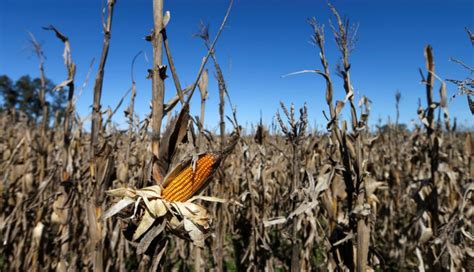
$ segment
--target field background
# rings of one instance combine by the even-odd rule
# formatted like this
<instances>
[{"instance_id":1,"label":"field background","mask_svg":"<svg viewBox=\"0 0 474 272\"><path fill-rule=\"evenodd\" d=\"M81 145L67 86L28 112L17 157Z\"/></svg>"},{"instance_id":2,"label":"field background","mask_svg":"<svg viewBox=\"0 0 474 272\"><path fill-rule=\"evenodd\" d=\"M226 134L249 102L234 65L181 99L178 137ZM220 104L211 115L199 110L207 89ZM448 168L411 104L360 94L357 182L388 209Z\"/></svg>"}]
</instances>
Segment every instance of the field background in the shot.
<instances>
[{"instance_id":1,"label":"field background","mask_svg":"<svg viewBox=\"0 0 474 272\"><path fill-rule=\"evenodd\" d=\"M325 87L309 99L324 100L324 123L319 127L312 126L307 107L281 103L272 122L243 125L218 59L218 40L231 13L232 1L216 34L212 37L206 24L201 25L196 36L202 40L207 52L193 82L183 87L171 53L166 30L170 15L163 10L163 0L153 0L154 30L146 38L153 49L153 68L148 71L152 89L151 111L142 119L135 111L136 88L134 62L144 53L137 53L131 64L131 87L113 109L101 107L102 86L107 69L107 53L113 41L111 37L115 1L109 0L104 7L102 52L93 84L93 106L88 116L78 115L77 98L84 87L75 80L76 66L69 37L54 25L44 27L65 47L61 50L67 76L62 83L54 84L46 78L44 64L46 60L42 47L33 34L28 35L31 48L39 64L39 78L12 81L6 76L1 77L0 146L0 194L1 271L151 271L324 271L328 270L389 271L474 271L473 233L474 139L472 129L464 127L450 113L450 101L457 99L464 101L464 110L474 112L472 70L463 60L454 59L452 65L460 65L467 76L447 80L437 73L433 48L429 44L419 53L425 60L421 64L418 109L401 108L402 92L394 92L393 116L384 122L371 115L371 105L378 103L354 91L351 66L351 55L357 43L357 26L340 15L334 6L328 5L332 23L324 26L317 18L307 20L311 30L311 40L318 52L313 61L318 69L299 71L284 76L295 77L307 72L324 81ZM205 224L193 223L206 238L201 246L196 237L176 230L170 225L152 237L147 236L163 219L155 215L151 224L140 237L131 237L149 209L143 199L135 198L136 207L102 219L121 198L110 195L110 189L125 188L140 189L162 184L166 175L188 158L192 162L202 153L212 153L222 159L218 167L198 194L211 197L191 201L208 211ZM209 132L205 114L209 94L218 97L218 129ZM402 110L417 113L412 124L399 123ZM334 61L326 55L328 46L334 46L339 55ZM466 39L458 42L474 44L474 35L466 28ZM124 123L119 126L112 121L118 115L123 115ZM165 90L164 80L173 82L174 86ZM200 111L189 112L190 103ZM171 216L172 208L167 208L165 216ZM150 200L162 199L154 195Z\"/></svg>"}]
</instances>

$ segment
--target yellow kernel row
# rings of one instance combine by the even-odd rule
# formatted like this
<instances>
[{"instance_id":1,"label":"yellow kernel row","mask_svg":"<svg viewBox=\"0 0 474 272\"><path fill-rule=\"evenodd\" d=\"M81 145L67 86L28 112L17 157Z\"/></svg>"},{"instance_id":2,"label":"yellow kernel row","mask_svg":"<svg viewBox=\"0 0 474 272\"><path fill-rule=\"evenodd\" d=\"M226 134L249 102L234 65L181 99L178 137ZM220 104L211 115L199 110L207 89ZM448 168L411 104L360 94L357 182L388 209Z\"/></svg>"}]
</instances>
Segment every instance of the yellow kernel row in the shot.
<instances>
[{"instance_id":1,"label":"yellow kernel row","mask_svg":"<svg viewBox=\"0 0 474 272\"><path fill-rule=\"evenodd\" d=\"M201 188L212 173L214 169L215 165L217 161L215 155L211 154L206 154L198 159L195 170L193 173L192 163L188 166L174 179L163 189L162 194L163 198L169 201L178 201L182 202L187 200Z\"/></svg>"}]
</instances>

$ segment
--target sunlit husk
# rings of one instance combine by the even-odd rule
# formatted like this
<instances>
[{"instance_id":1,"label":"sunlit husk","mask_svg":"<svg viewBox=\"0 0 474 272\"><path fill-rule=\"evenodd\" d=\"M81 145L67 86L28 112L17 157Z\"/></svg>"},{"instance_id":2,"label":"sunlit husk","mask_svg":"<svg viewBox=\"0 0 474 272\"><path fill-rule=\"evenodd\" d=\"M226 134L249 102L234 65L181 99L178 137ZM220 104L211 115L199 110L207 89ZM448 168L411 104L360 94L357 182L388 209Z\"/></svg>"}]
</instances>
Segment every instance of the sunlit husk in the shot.
<instances>
[{"instance_id":1,"label":"sunlit husk","mask_svg":"<svg viewBox=\"0 0 474 272\"><path fill-rule=\"evenodd\" d=\"M204 247L204 241L210 229L211 221L211 217L205 208L197 204L190 202L174 202L166 200L161 197L161 186L155 185L141 189L121 188L108 191L107 193L112 196L122 198L104 213L103 219L109 218L121 212L128 210L128 207L133 206L131 217L139 216L139 222L132 239L139 241L139 247L143 251L147 249L142 245L147 244L163 232L164 228L159 231L155 231L151 237L147 233L154 228L151 226L165 224L167 230L180 237L191 241L197 246Z\"/></svg>"}]
</instances>

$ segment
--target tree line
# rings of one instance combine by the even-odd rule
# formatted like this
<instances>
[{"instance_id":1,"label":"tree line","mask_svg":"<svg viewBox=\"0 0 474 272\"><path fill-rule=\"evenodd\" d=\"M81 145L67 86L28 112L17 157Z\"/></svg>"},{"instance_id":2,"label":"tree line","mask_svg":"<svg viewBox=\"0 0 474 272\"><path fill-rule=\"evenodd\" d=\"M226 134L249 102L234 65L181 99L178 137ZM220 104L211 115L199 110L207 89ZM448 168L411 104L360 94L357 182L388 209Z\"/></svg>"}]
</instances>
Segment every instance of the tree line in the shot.
<instances>
[{"instance_id":1,"label":"tree line","mask_svg":"<svg viewBox=\"0 0 474 272\"><path fill-rule=\"evenodd\" d=\"M15 81L6 75L0 75L0 111L5 111L15 109L25 114L30 120L36 121L42 116L42 110L39 93L41 88L41 82L40 78L33 78L28 75L23 75ZM55 116L62 118L64 115L67 99L66 93L62 89L54 90L55 84L49 79L45 79L46 103L50 113L50 118Z\"/></svg>"}]
</instances>

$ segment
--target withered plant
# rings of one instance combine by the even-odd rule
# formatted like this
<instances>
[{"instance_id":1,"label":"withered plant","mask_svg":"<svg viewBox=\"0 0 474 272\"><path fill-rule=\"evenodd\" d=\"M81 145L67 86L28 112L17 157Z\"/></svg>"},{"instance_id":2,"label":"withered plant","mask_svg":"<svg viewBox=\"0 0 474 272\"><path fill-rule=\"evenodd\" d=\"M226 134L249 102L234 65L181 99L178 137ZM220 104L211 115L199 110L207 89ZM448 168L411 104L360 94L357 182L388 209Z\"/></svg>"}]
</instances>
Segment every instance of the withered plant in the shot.
<instances>
[{"instance_id":1,"label":"withered plant","mask_svg":"<svg viewBox=\"0 0 474 272\"><path fill-rule=\"evenodd\" d=\"M157 271L376 271L473 271L473 255L474 137L472 131L459 129L448 109L450 92L435 68L435 55L431 45L425 48L425 68L420 70L422 87L417 112L419 118L410 127L402 123L399 117L404 110L401 91L395 94L394 122L372 124L370 97L361 95L351 77L352 69L360 69L350 63L357 39L357 25L343 18L333 6L328 5L333 19L328 36L322 23L313 18L309 20L312 41L318 50L321 68L292 73L313 73L322 77L326 90L317 90L306 100L325 99L328 108L322 110L326 120L322 132L311 127L306 104L299 110L283 104L272 123L243 127L238 122L237 109L230 99L233 90L226 84L216 45L230 14L232 1L214 38L203 23L197 36L203 39L207 51L191 85L181 86L178 69L183 60L172 58L173 33L168 33L166 28L172 21L171 13L165 10L163 0L153 0L153 31L145 38L153 49L153 63L148 72L153 95L150 114L141 119L134 110L137 92L136 77L146 77L146 71L134 70L135 62L140 61L141 51L131 58L131 85L114 108L102 108L101 97L106 76L107 52L113 46L112 19L114 7L120 1L106 0L102 21L104 36L99 67L93 87L94 99L91 115L82 117L77 114L75 104L88 80L80 86L75 79L76 66L72 57L73 40L54 26L45 27L64 44L65 80L54 88L54 92L66 92L68 100L64 116L48 109L46 55L33 33L28 37L39 62L40 89L38 93L41 109L38 118L30 118L16 107L0 110L0 195L1 271ZM206 106L208 96L219 97L219 121L214 132L208 130ZM472 80L469 75L465 81L451 80L471 102ZM129 96L124 111L128 127L122 130L114 126L113 119ZM329 36L333 36L340 61L336 66L328 58ZM190 101L197 87L200 93L200 112L192 117ZM169 101L164 101L166 78L174 83L173 95ZM343 84L337 85L333 74L340 76ZM93 122L89 132L83 124L89 120ZM469 65L453 60L471 73ZM210 77L214 73L217 84L214 89ZM344 109L351 115L344 121ZM225 112L226 102L233 112Z\"/></svg>"}]
</instances>

